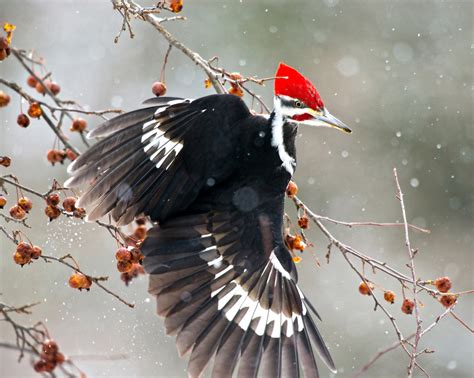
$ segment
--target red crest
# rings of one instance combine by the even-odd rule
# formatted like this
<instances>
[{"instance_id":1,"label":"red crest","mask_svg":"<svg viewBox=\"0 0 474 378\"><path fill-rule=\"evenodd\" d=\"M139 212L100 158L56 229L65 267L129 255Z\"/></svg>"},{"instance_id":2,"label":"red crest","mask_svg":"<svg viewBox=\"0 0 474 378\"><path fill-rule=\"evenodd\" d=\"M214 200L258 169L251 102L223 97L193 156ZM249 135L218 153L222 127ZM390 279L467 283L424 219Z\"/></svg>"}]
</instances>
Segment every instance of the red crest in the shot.
<instances>
[{"instance_id":1,"label":"red crest","mask_svg":"<svg viewBox=\"0 0 474 378\"><path fill-rule=\"evenodd\" d=\"M298 99L314 110L322 109L324 108L324 104L319 94L313 84L297 71L293 68L283 63L280 63L275 75L278 79L275 79L274 90L275 95L283 95Z\"/></svg>"}]
</instances>

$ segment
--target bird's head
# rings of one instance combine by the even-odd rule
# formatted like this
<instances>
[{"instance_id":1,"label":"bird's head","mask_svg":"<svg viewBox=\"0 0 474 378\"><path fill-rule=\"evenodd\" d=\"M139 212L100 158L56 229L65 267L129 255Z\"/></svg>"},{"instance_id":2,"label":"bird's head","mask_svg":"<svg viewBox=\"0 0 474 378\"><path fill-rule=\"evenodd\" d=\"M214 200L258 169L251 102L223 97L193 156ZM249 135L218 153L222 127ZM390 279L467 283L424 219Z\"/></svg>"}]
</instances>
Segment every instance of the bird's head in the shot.
<instances>
[{"instance_id":1,"label":"bird's head","mask_svg":"<svg viewBox=\"0 0 474 378\"><path fill-rule=\"evenodd\" d=\"M275 75L274 95L275 113L281 115L284 119L301 124L319 127L331 127L347 133L351 133L351 129L341 121L329 113L316 89L309 80L308 80L295 69L281 62Z\"/></svg>"}]
</instances>

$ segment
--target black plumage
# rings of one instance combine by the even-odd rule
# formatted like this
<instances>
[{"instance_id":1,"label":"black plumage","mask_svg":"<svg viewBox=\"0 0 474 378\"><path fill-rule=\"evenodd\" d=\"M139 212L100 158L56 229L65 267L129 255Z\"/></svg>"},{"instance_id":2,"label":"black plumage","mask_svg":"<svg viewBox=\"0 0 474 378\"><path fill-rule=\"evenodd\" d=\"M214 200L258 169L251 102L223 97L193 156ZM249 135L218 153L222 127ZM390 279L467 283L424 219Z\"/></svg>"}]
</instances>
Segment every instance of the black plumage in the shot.
<instances>
[{"instance_id":1,"label":"black plumage","mask_svg":"<svg viewBox=\"0 0 474 378\"><path fill-rule=\"evenodd\" d=\"M191 376L200 376L210 360L214 359L212 374L217 377L230 376L235 370L238 376L249 377L258 375L292 377L301 373L309 377L318 376L313 347L332 371L335 366L310 314L314 310L297 286L296 268L283 241L284 192L292 174L283 164L282 155L294 162L296 127L293 123L282 123L283 155L275 135L275 113L268 118L251 114L242 100L232 95L213 95L192 101L173 98L160 98L147 101L143 108L114 118L90 133L91 137L104 138L78 158L69 168L72 178L65 184L71 187L90 184L77 205L87 207L89 220L96 220L109 213L118 224L128 224L137 216L144 214L157 224L149 231L142 248L145 269L150 275L150 293L157 297L157 313L165 318L166 333L175 335L179 354L190 353L188 371Z\"/></svg>"}]
</instances>

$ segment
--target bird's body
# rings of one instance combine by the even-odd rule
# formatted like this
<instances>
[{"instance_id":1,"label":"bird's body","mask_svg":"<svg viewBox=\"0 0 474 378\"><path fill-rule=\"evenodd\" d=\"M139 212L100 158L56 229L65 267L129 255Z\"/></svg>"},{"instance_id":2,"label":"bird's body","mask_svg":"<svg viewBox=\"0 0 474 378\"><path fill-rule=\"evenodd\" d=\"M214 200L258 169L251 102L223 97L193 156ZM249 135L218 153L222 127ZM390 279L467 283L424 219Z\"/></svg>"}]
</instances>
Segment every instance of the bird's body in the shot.
<instances>
[{"instance_id":1,"label":"bird's body","mask_svg":"<svg viewBox=\"0 0 474 378\"><path fill-rule=\"evenodd\" d=\"M208 363L214 357L213 376L231 376L235 368L240 376L299 376L300 368L307 377L317 376L318 372L313 352L313 347L330 369L335 370L334 364L310 314L318 316L297 285L296 267L284 242L283 223L285 190L296 166L295 138L298 123L290 121L284 113L289 101L286 95L276 99L275 111L268 117L253 115L241 99L231 95L211 95L193 101L173 98L159 98L146 102L144 108L115 118L93 131L91 136L106 137L71 164L70 171L73 175L66 185L76 186L93 181L92 187L81 197L79 205L91 208L88 219L95 220L109 213L120 224L128 224L137 216L144 213L155 223L141 249L145 256L144 265L150 276L150 293L157 298L158 315L164 316L167 333L176 335L179 354L191 352L188 371L191 376L200 376ZM329 115L321 110L321 117Z\"/></svg>"}]
</instances>

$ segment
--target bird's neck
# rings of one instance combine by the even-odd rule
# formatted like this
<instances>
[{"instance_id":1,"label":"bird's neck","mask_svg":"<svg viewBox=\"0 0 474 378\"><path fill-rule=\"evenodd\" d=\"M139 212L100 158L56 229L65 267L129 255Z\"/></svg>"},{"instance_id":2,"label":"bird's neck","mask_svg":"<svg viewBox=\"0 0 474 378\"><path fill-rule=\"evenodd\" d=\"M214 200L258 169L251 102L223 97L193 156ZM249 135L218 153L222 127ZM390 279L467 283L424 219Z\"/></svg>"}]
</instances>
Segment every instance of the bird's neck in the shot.
<instances>
[{"instance_id":1,"label":"bird's neck","mask_svg":"<svg viewBox=\"0 0 474 378\"><path fill-rule=\"evenodd\" d=\"M289 122L282 113L279 101L275 99L275 107L270 117L271 131L271 145L277 149L279 157L282 162L282 167L292 175L293 175L296 165L296 152L295 147L296 125Z\"/></svg>"}]
</instances>

